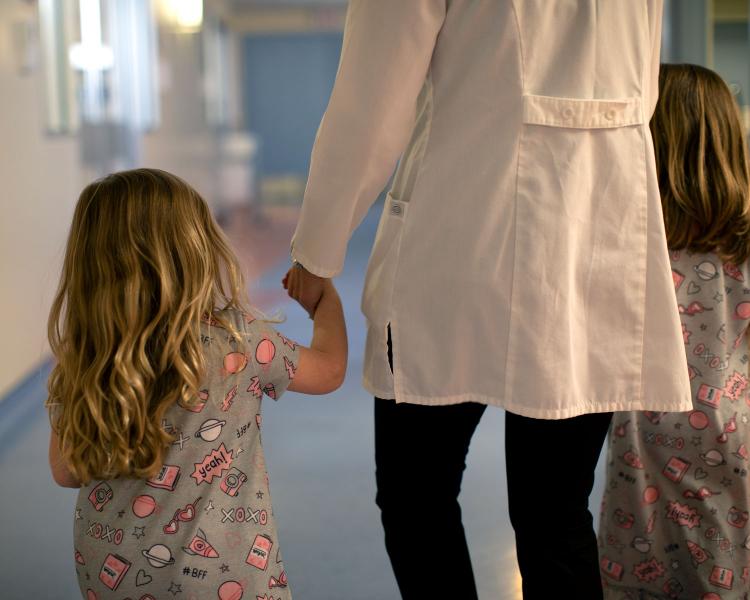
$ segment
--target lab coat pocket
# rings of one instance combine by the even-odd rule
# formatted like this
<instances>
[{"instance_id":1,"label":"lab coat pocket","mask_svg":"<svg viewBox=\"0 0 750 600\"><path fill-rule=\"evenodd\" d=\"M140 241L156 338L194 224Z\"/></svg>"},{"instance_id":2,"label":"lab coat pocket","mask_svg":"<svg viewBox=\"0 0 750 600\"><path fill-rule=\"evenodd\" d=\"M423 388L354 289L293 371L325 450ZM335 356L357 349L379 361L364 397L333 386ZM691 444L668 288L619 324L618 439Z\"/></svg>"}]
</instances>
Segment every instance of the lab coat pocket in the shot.
<instances>
[{"instance_id":1,"label":"lab coat pocket","mask_svg":"<svg viewBox=\"0 0 750 600\"><path fill-rule=\"evenodd\" d=\"M589 378L592 373L609 373L624 380L639 381L642 339L637 333L643 329L647 238L647 126L644 121L640 97L620 100L575 99L524 95L523 120L518 152L515 255L512 306L524 308L513 314L510 325L509 358L510 362L551 365L542 375L553 389L566 380L566 390L560 394L562 403L588 394L592 384ZM623 347L623 340L631 340L632 347ZM510 369L511 373L523 373L523 368ZM511 390L519 382L508 381ZM522 314L534 319L517 317Z\"/></svg>"},{"instance_id":2,"label":"lab coat pocket","mask_svg":"<svg viewBox=\"0 0 750 600\"><path fill-rule=\"evenodd\" d=\"M409 203L398 200L389 193L386 198L382 216L378 228L372 252L369 260L361 306L363 312L370 324L384 327L390 322L392 297L404 223Z\"/></svg>"}]
</instances>

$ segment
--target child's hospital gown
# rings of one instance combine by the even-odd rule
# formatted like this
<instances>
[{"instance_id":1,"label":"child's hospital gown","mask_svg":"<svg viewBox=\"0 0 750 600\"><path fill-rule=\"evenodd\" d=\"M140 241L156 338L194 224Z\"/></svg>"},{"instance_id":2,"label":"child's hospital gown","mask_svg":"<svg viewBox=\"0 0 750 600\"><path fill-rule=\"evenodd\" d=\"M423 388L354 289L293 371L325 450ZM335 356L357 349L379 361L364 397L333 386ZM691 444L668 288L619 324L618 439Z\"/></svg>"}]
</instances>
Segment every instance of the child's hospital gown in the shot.
<instances>
[{"instance_id":1,"label":"child's hospital gown","mask_svg":"<svg viewBox=\"0 0 750 600\"><path fill-rule=\"evenodd\" d=\"M693 254L682 251L672 253L672 267L693 394L694 410L688 413L634 412L615 413L610 433L606 482L599 538L601 565L607 599L633 599L738 600L750 597L750 527L748 517L750 494L750 392L748 378L748 326L750 322L750 266L722 263L714 254Z\"/></svg>"},{"instance_id":2,"label":"child's hospital gown","mask_svg":"<svg viewBox=\"0 0 750 600\"><path fill-rule=\"evenodd\" d=\"M201 599L238 600L242 598L272 600L291 598L281 557L260 436L262 394L277 398L286 390L297 366L298 349L266 323L226 310L223 316L237 327L245 341L242 349L231 338L228 331L214 324L201 323L201 333L207 368L197 406L176 405L167 410L161 426L176 436L159 474L149 481L134 479L95 480L80 490L74 520L75 565L82 594L88 600L107 598L142 600L169 599L182 600Z\"/></svg>"}]
</instances>

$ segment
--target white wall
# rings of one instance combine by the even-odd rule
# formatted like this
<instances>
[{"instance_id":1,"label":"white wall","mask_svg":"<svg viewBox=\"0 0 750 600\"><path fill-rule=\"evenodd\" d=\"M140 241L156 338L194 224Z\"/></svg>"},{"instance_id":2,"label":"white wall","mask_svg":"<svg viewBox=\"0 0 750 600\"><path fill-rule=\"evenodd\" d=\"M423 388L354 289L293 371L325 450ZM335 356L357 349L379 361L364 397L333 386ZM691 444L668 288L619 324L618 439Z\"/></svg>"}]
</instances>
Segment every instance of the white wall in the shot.
<instances>
[{"instance_id":1,"label":"white wall","mask_svg":"<svg viewBox=\"0 0 750 600\"><path fill-rule=\"evenodd\" d=\"M77 136L49 136L44 133L42 72L40 67L26 75L19 74L12 25L21 19L36 20L35 5L19 0L0 0L0 178L0 311L2 327L2 342L0 346L0 399L49 356L46 334L46 321L59 276L62 255L74 206L80 191L91 176L80 166ZM197 188L213 205L217 188L217 139L214 131L207 125L203 109L200 40L198 36L162 32L159 50L163 73L161 96L162 122L156 130L142 135L140 164L165 169L183 177Z\"/></svg>"},{"instance_id":2,"label":"white wall","mask_svg":"<svg viewBox=\"0 0 750 600\"><path fill-rule=\"evenodd\" d=\"M77 159L77 141L70 137L52 137L45 135L42 114L42 76L39 69L25 76L20 74L16 58L18 49L12 43L13 25L23 19L34 18L34 9L16 0L3 0L0 4L0 165L0 308L3 341L0 347L0 397L8 391L44 359L48 350L46 342L46 323L49 307L57 282L61 256L75 200L83 182Z\"/></svg>"}]
</instances>

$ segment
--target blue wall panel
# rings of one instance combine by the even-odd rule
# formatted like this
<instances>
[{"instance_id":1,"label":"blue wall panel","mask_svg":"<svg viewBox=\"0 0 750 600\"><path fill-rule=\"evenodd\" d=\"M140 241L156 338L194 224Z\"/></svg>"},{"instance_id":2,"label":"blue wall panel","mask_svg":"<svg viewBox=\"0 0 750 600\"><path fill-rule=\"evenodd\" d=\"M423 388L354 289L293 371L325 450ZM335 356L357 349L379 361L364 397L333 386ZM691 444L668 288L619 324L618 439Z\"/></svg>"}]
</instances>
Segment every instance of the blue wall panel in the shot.
<instances>
[{"instance_id":1,"label":"blue wall panel","mask_svg":"<svg viewBox=\"0 0 750 600\"><path fill-rule=\"evenodd\" d=\"M259 136L261 145L258 165L262 175L307 174L311 149L320 120L326 108L337 70L342 41L342 33L316 33L312 34L248 35L243 42L243 105L247 129Z\"/></svg>"}]
</instances>

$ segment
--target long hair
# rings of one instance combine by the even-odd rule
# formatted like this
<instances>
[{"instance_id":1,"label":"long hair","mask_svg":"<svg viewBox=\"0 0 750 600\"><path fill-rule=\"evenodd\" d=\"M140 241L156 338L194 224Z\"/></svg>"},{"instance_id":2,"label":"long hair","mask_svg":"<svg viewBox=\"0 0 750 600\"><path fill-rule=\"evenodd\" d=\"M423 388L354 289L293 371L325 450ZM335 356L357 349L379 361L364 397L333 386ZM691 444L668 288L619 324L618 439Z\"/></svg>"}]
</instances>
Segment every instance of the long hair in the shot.
<instances>
[{"instance_id":1,"label":"long hair","mask_svg":"<svg viewBox=\"0 0 750 600\"><path fill-rule=\"evenodd\" d=\"M750 258L750 178L747 149L739 109L728 87L716 73L701 66L662 64L659 76L659 100L650 125L654 141L660 191L669 249L685 249L695 252L716 252L722 259L740 264Z\"/></svg>"},{"instance_id":2,"label":"long hair","mask_svg":"<svg viewBox=\"0 0 750 600\"><path fill-rule=\"evenodd\" d=\"M200 319L213 318L238 337L237 330L215 310L231 306L244 311L245 288L238 262L199 194L180 178L156 169L139 169L112 174L85 187L78 200L68 240L61 279L48 322L48 338L57 363L48 381L50 421L59 438L61 453L72 473L84 484L94 479L124 476L147 478L157 473L172 437L160 424L167 409L177 401L190 405L197 401L199 384L205 368L200 339Z\"/></svg>"}]
</instances>

